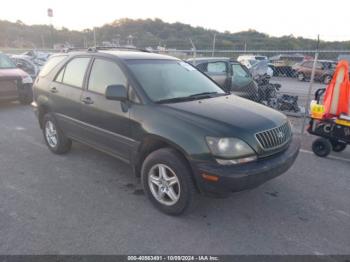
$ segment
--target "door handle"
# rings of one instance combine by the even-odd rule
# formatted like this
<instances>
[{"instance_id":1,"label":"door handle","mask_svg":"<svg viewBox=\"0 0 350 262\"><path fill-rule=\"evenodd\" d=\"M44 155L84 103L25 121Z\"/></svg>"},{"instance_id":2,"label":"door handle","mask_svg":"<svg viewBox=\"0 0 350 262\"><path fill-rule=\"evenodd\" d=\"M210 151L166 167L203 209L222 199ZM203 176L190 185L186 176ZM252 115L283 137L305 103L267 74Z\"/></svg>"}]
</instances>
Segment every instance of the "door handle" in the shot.
<instances>
[{"instance_id":1,"label":"door handle","mask_svg":"<svg viewBox=\"0 0 350 262\"><path fill-rule=\"evenodd\" d=\"M56 87L52 87L50 90L51 93L57 93L58 91Z\"/></svg>"},{"instance_id":2,"label":"door handle","mask_svg":"<svg viewBox=\"0 0 350 262\"><path fill-rule=\"evenodd\" d=\"M86 98L82 98L81 101L85 104L92 104L95 102L89 97L84 97Z\"/></svg>"}]
</instances>

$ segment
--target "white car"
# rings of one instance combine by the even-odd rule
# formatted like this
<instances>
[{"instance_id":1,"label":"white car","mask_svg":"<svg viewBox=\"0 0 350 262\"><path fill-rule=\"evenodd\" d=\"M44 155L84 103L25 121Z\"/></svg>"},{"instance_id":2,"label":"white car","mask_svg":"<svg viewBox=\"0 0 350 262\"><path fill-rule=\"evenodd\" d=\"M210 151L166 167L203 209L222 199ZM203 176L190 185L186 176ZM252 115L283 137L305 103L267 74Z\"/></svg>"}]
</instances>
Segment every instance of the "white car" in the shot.
<instances>
[{"instance_id":1,"label":"white car","mask_svg":"<svg viewBox=\"0 0 350 262\"><path fill-rule=\"evenodd\" d=\"M268 60L267 56L257 55L242 55L237 58L237 61L244 65L249 69L256 63L263 60ZM273 72L272 68L268 67L268 69L266 73L271 77L273 76Z\"/></svg>"}]
</instances>

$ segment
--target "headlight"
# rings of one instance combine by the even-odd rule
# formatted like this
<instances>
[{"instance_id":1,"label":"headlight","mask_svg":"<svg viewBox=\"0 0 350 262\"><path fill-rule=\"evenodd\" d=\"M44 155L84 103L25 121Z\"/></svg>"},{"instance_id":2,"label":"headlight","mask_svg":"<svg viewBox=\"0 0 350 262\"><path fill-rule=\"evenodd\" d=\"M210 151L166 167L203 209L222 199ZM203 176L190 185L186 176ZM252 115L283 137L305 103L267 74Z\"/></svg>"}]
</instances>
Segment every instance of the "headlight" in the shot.
<instances>
[{"instance_id":1,"label":"headlight","mask_svg":"<svg viewBox=\"0 0 350 262\"><path fill-rule=\"evenodd\" d=\"M207 144L212 154L215 156L224 159L217 159L217 162L221 164L233 164L252 161L256 159L256 155L252 148L248 144L241 140L236 138L224 138L206 137ZM239 161L243 159L245 161ZM229 163L226 161L228 159Z\"/></svg>"},{"instance_id":2,"label":"headlight","mask_svg":"<svg viewBox=\"0 0 350 262\"><path fill-rule=\"evenodd\" d=\"M29 76L24 76L26 77L22 78L22 83L25 84L32 84L33 82L32 78L28 75Z\"/></svg>"}]
</instances>

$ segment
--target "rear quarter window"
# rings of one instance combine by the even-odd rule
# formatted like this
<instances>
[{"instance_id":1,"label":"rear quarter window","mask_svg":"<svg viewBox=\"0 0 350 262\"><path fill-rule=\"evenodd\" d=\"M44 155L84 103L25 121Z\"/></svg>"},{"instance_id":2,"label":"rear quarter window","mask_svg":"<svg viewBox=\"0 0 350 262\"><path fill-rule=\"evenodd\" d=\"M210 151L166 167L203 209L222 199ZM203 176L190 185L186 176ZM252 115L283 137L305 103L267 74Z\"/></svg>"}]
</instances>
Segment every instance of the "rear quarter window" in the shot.
<instances>
[{"instance_id":1,"label":"rear quarter window","mask_svg":"<svg viewBox=\"0 0 350 262\"><path fill-rule=\"evenodd\" d=\"M41 70L39 74L39 76L44 76L46 75L55 67L68 56L64 55L60 55L62 56L55 56L51 58L46 62L44 66Z\"/></svg>"}]
</instances>

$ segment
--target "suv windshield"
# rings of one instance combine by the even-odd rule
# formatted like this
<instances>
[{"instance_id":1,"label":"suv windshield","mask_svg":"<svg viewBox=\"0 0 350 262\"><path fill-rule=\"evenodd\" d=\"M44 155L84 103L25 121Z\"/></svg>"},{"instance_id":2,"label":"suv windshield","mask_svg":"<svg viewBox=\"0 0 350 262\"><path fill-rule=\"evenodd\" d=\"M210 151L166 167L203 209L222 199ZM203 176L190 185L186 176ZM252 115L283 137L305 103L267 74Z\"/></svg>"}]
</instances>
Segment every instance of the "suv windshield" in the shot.
<instances>
[{"instance_id":1,"label":"suv windshield","mask_svg":"<svg viewBox=\"0 0 350 262\"><path fill-rule=\"evenodd\" d=\"M182 61L172 60L128 60L127 62L130 69L150 99L155 102L174 102L188 99L191 100L198 98L210 97L216 95L222 95L226 93L223 90L194 67Z\"/></svg>"},{"instance_id":2,"label":"suv windshield","mask_svg":"<svg viewBox=\"0 0 350 262\"><path fill-rule=\"evenodd\" d=\"M8 57L5 55L1 55L0 53L0 69L15 68L16 68L16 66L12 60Z\"/></svg>"}]
</instances>

